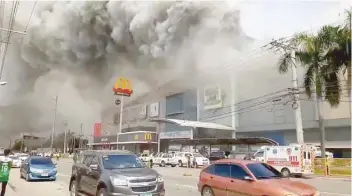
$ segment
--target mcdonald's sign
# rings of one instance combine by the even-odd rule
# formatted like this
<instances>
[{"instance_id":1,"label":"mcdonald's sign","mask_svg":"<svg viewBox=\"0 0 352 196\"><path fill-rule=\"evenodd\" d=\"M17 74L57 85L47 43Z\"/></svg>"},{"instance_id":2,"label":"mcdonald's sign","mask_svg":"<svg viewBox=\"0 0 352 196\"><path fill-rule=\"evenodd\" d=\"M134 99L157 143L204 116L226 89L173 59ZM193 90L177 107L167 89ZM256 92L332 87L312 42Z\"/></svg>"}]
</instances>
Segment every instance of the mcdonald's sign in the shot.
<instances>
[{"instance_id":1,"label":"mcdonald's sign","mask_svg":"<svg viewBox=\"0 0 352 196\"><path fill-rule=\"evenodd\" d=\"M147 133L144 135L144 139L147 140L151 141L152 139L152 134L151 133Z\"/></svg>"},{"instance_id":2,"label":"mcdonald's sign","mask_svg":"<svg viewBox=\"0 0 352 196\"><path fill-rule=\"evenodd\" d=\"M116 95L126 96L129 97L131 96L133 92L131 84L129 80L125 78L118 78L114 85L113 90L113 91L115 94Z\"/></svg>"}]
</instances>

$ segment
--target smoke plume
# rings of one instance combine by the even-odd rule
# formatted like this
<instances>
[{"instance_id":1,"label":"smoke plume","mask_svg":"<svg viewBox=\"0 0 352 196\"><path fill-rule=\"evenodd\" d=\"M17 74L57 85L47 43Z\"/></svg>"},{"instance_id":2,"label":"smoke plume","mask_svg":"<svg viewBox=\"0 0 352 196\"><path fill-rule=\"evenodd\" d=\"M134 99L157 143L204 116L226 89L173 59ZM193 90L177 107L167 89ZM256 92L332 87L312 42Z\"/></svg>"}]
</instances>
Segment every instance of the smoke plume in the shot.
<instances>
[{"instance_id":1,"label":"smoke plume","mask_svg":"<svg viewBox=\"0 0 352 196\"><path fill-rule=\"evenodd\" d=\"M27 34L22 41L12 40L12 50L7 58L11 60L14 68L6 66L7 79L9 74L16 75L6 88L16 90L7 90L9 98L6 102L2 114L1 122L7 121L2 128L1 133L39 132L50 133L54 104L53 98L58 94L58 121L57 130L62 131L63 121L67 120L72 130L77 131L80 123L85 123L85 133L91 133L92 123L100 120L101 111L106 107L114 107L111 89L115 79L120 75L131 79L135 94L129 101L147 92L155 91L159 86L175 79L184 79L188 84L190 75L196 80L202 80L196 73L202 73L210 70L234 57L243 55L249 44L248 39L241 30L238 10L229 9L226 2L174 1L140 1L136 2L130 1L82 1L38 2L33 16L27 30ZM25 24L16 23L18 27L24 27ZM16 67L18 71L12 71Z\"/></svg>"}]
</instances>

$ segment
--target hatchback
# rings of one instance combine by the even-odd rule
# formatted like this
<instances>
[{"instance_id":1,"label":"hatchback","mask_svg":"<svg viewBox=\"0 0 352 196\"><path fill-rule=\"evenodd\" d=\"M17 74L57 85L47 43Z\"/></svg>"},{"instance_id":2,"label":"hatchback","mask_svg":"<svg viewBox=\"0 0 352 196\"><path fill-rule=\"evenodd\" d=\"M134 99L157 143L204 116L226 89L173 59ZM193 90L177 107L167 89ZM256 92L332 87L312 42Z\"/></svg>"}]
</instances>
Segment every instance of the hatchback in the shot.
<instances>
[{"instance_id":1,"label":"hatchback","mask_svg":"<svg viewBox=\"0 0 352 196\"><path fill-rule=\"evenodd\" d=\"M20 172L20 178L24 178L28 181L35 180L52 180L52 181L56 180L56 178L57 170L55 165L50 158L42 157L39 156L35 157L30 157L24 161L25 162L21 165Z\"/></svg>"},{"instance_id":2,"label":"hatchback","mask_svg":"<svg viewBox=\"0 0 352 196\"><path fill-rule=\"evenodd\" d=\"M265 163L246 160L226 159L219 160L202 170L199 177L198 188L202 195L203 196L224 196L247 195L258 196L269 195L271 196L294 195L319 196L320 194L314 187L300 182L290 180L289 178L284 178L281 173L269 165Z\"/></svg>"}]
</instances>

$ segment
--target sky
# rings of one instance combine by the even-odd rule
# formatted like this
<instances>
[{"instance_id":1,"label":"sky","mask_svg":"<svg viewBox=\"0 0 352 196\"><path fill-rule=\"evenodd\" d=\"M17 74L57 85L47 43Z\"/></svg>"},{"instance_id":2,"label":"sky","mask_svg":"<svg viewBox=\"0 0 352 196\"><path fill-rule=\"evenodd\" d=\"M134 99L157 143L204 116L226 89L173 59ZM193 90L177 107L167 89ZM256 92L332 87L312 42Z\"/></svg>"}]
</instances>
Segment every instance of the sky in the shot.
<instances>
[{"instance_id":1,"label":"sky","mask_svg":"<svg viewBox=\"0 0 352 196\"><path fill-rule=\"evenodd\" d=\"M307 31L312 32L322 26L322 25L335 23L338 21L343 21L343 17L338 13L343 13L344 10L350 6L352 1L344 0L299 0L295 1L291 0L248 0L244 1L229 1L230 6L231 6L241 9L241 21L244 32L255 39L264 40L275 38L291 36L296 33L302 31Z\"/></svg>"}]
</instances>

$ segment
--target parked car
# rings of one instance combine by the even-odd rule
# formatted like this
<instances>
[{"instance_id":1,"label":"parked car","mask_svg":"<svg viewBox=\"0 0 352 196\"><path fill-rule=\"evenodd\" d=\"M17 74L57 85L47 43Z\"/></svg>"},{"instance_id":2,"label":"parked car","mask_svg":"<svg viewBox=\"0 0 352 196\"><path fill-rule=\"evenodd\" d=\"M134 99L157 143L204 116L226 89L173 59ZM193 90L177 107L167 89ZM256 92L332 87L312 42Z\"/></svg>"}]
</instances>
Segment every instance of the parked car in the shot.
<instances>
[{"instance_id":1,"label":"parked car","mask_svg":"<svg viewBox=\"0 0 352 196\"><path fill-rule=\"evenodd\" d=\"M223 159L225 159L226 158L225 153L224 151L217 151L215 152L211 152L209 156L208 157L208 158L210 162L211 163L218 160Z\"/></svg>"},{"instance_id":2,"label":"parked car","mask_svg":"<svg viewBox=\"0 0 352 196\"><path fill-rule=\"evenodd\" d=\"M268 195L272 196L293 195L304 195L319 196L320 194L314 187L297 181L293 181L288 178L284 178L281 173L271 166L265 163L247 160L231 159L224 159L218 161L202 170L199 177L198 188L199 192L204 196L241 195L250 195L257 196Z\"/></svg>"},{"instance_id":3,"label":"parked car","mask_svg":"<svg viewBox=\"0 0 352 196\"><path fill-rule=\"evenodd\" d=\"M20 159L23 163L29 156L29 155L24 153L21 153L19 156Z\"/></svg>"},{"instance_id":4,"label":"parked car","mask_svg":"<svg viewBox=\"0 0 352 196\"><path fill-rule=\"evenodd\" d=\"M37 180L50 180L55 181L56 179L57 170L56 168L56 164L54 164L50 158L43 157L37 156L32 156L25 160L20 169L20 177L26 179L26 181Z\"/></svg>"},{"instance_id":5,"label":"parked car","mask_svg":"<svg viewBox=\"0 0 352 196\"><path fill-rule=\"evenodd\" d=\"M164 167L168 165L172 165L170 166L174 167L178 164L173 162L173 157L174 159L173 154L164 153L161 153L157 154L157 156L153 157L153 165L159 165L160 167Z\"/></svg>"},{"instance_id":6,"label":"parked car","mask_svg":"<svg viewBox=\"0 0 352 196\"><path fill-rule=\"evenodd\" d=\"M164 196L165 194L164 181L161 175L154 170L148 167L135 155L127 151L108 150L104 151L86 151L81 154L82 159L72 166L72 172L69 189L71 195L77 195L81 193L92 195L106 196L115 195L137 195L150 196L155 195Z\"/></svg>"},{"instance_id":7,"label":"parked car","mask_svg":"<svg viewBox=\"0 0 352 196\"><path fill-rule=\"evenodd\" d=\"M12 167L15 168L20 168L22 163L21 158L20 160L19 156L11 155L9 157L12 161Z\"/></svg>"}]
</instances>

